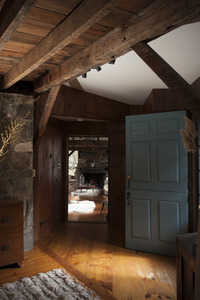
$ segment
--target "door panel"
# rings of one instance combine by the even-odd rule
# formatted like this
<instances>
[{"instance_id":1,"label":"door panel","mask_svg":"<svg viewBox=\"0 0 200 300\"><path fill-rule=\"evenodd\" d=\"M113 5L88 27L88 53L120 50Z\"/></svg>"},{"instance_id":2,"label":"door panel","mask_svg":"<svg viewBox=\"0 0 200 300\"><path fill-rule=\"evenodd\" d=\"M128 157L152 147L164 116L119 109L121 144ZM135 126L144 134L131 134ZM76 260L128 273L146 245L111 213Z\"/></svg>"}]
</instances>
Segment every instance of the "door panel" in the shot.
<instances>
[{"instance_id":1,"label":"door panel","mask_svg":"<svg viewBox=\"0 0 200 300\"><path fill-rule=\"evenodd\" d=\"M161 182L169 183L170 182L179 183L179 144L177 140L172 141L168 140L169 141L158 141L157 161L158 171L158 181Z\"/></svg>"},{"instance_id":2,"label":"door panel","mask_svg":"<svg viewBox=\"0 0 200 300\"><path fill-rule=\"evenodd\" d=\"M158 205L159 207L159 225L158 225L160 229L159 232L159 240L162 241L171 242L175 242L176 233L177 234L181 233L180 232L180 227L179 208L179 204L178 202L166 201L159 201Z\"/></svg>"},{"instance_id":3,"label":"door panel","mask_svg":"<svg viewBox=\"0 0 200 300\"><path fill-rule=\"evenodd\" d=\"M151 224L150 217L151 219L150 212L150 201L148 200L138 200L136 199L132 201L132 205L131 210L132 208L132 236L135 237L150 239L151 237Z\"/></svg>"},{"instance_id":4,"label":"door panel","mask_svg":"<svg viewBox=\"0 0 200 300\"><path fill-rule=\"evenodd\" d=\"M154 114L135 116L128 116L126 119L126 164L127 186L126 192L131 196L127 198L126 209L126 247L133 249L158 253L169 255L175 255L176 251L175 239L176 241L176 234L187 232L188 221L187 198L187 155L184 149L179 129L184 128L184 122L183 118L185 111L180 112L175 112Z\"/></svg>"},{"instance_id":5,"label":"door panel","mask_svg":"<svg viewBox=\"0 0 200 300\"><path fill-rule=\"evenodd\" d=\"M132 168L136 168L138 171L133 173L132 178L133 181L138 182L150 182L151 178L151 160L150 156L151 146L150 142L146 141L147 142L137 141L139 142L132 143L131 147L132 161Z\"/></svg>"}]
</instances>

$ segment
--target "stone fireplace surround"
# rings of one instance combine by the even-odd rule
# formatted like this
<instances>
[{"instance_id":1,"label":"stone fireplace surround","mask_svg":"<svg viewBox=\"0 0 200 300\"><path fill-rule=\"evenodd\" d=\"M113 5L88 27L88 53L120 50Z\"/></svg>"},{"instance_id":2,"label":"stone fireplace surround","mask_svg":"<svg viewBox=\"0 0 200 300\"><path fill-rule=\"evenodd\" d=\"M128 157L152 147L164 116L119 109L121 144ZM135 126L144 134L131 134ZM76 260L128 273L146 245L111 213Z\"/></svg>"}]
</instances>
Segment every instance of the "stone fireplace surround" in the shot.
<instances>
[{"instance_id":1,"label":"stone fireplace surround","mask_svg":"<svg viewBox=\"0 0 200 300\"><path fill-rule=\"evenodd\" d=\"M79 149L79 156L78 163L76 171L76 176L78 181L78 185L89 184L93 184L98 188L102 189L104 185L105 180L108 175L108 151L107 147L103 148L97 148ZM80 177L82 173L85 182L81 182Z\"/></svg>"},{"instance_id":2,"label":"stone fireplace surround","mask_svg":"<svg viewBox=\"0 0 200 300\"><path fill-rule=\"evenodd\" d=\"M106 172L105 168L98 168L87 167L80 169L80 173L83 174L84 179L84 183L87 185L88 184L93 184L98 188L103 189L105 178L106 180L106 176L107 170Z\"/></svg>"}]
</instances>

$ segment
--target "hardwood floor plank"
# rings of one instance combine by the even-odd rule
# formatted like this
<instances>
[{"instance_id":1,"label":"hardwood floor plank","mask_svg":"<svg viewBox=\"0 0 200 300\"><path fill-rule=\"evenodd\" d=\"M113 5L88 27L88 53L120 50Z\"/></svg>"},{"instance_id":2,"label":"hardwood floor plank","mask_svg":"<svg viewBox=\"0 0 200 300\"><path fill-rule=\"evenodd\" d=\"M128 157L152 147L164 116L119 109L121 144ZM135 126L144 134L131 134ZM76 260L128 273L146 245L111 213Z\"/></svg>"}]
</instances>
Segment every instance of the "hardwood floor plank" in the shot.
<instances>
[{"instance_id":1,"label":"hardwood floor plank","mask_svg":"<svg viewBox=\"0 0 200 300\"><path fill-rule=\"evenodd\" d=\"M177 289L177 285L176 280L177 280L176 275L176 269L175 258L166 256L162 256L161 258L164 264L166 270L173 286L175 293Z\"/></svg>"},{"instance_id":2,"label":"hardwood floor plank","mask_svg":"<svg viewBox=\"0 0 200 300\"><path fill-rule=\"evenodd\" d=\"M120 248L116 247L114 252L113 265L113 296L120 300L123 299L131 299L133 300L144 299L144 290L142 282L139 273L139 269L137 264L138 254L134 251Z\"/></svg>"},{"instance_id":3,"label":"hardwood floor plank","mask_svg":"<svg viewBox=\"0 0 200 300\"><path fill-rule=\"evenodd\" d=\"M76 267L79 271L85 274L87 273L87 267L90 259L90 255L93 241L90 239L92 232L84 229L86 228L82 228L81 230L80 228L80 233L76 239L73 243L69 251L63 258L64 259L69 263Z\"/></svg>"},{"instance_id":4,"label":"hardwood floor plank","mask_svg":"<svg viewBox=\"0 0 200 300\"><path fill-rule=\"evenodd\" d=\"M87 270L87 276L92 279L99 283L104 287L109 290L112 291L113 271L113 254L112 247L111 245L99 242L93 242L92 249L89 259Z\"/></svg>"},{"instance_id":5,"label":"hardwood floor plank","mask_svg":"<svg viewBox=\"0 0 200 300\"><path fill-rule=\"evenodd\" d=\"M142 282L143 282L143 286L145 294L146 297L151 296L151 299L160 299L165 298L172 299L176 300L176 296L175 292L168 275L160 258L160 255L157 255L149 253L144 253L140 252L140 258L137 259L137 263Z\"/></svg>"},{"instance_id":6,"label":"hardwood floor plank","mask_svg":"<svg viewBox=\"0 0 200 300\"><path fill-rule=\"evenodd\" d=\"M12 268L0 269L0 284L9 281L17 280L18 278L37 274L39 272L45 272L56 267L61 267L65 268L72 274L99 293L103 295L103 299L133 300L152 299L176 299L176 265L175 258L131 250L124 248L124 231L118 228L106 224L84 223L66 223L60 225L57 230L38 242L36 243L41 249L36 248L32 251L25 253L24 268Z\"/></svg>"},{"instance_id":7,"label":"hardwood floor plank","mask_svg":"<svg viewBox=\"0 0 200 300\"><path fill-rule=\"evenodd\" d=\"M69 252L62 256L64 261L72 265L88 277L107 289L112 295L118 299L146 299L145 297L153 299L169 298L176 299L175 285L176 269L175 259L173 258L130 250L124 248L124 232L120 229L105 224L83 223L69 223L65 225L65 236L62 242L62 232L60 239L60 249L66 244L65 238L71 240L71 245ZM73 240L70 239L73 231ZM58 240L53 242L57 244ZM59 250L60 255L63 253Z\"/></svg>"}]
</instances>

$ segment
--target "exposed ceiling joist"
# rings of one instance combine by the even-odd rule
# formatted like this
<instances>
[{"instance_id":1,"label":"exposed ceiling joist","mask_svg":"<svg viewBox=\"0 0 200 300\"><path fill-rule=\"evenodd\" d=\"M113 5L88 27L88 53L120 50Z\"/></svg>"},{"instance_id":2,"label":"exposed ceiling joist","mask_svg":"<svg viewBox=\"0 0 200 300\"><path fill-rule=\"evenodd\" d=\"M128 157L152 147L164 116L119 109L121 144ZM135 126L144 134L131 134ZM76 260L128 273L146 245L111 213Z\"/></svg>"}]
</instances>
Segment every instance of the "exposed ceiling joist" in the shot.
<instances>
[{"instance_id":1,"label":"exposed ceiling joist","mask_svg":"<svg viewBox=\"0 0 200 300\"><path fill-rule=\"evenodd\" d=\"M200 110L200 96L178 73L161 57L147 44L141 42L131 47L147 65L152 69L169 88L174 92L177 98L181 98L184 102L188 110L193 111L191 112L199 118Z\"/></svg>"},{"instance_id":2,"label":"exposed ceiling joist","mask_svg":"<svg viewBox=\"0 0 200 300\"><path fill-rule=\"evenodd\" d=\"M94 4L94 0L86 0L81 2L79 6L68 16L58 25L36 46L17 64L10 70L5 74L2 86L0 87L3 89L9 88L12 85L24 77L47 60L57 52L70 43L94 24L101 18L110 12L110 10L120 2L120 0L99 0Z\"/></svg>"},{"instance_id":3,"label":"exposed ceiling joist","mask_svg":"<svg viewBox=\"0 0 200 300\"><path fill-rule=\"evenodd\" d=\"M60 87L59 85L51 88L47 99L45 104L43 112L41 117L39 123L38 131L37 131L34 143L34 148L37 148L42 137L45 131L52 109L58 94Z\"/></svg>"},{"instance_id":4,"label":"exposed ceiling joist","mask_svg":"<svg viewBox=\"0 0 200 300\"><path fill-rule=\"evenodd\" d=\"M69 81L85 73L90 69L95 68L100 65L107 63L115 57L118 57L127 52L130 51L132 45L134 45L141 41L150 40L179 25L177 25L191 16L195 12L200 11L200 0L188 1L176 0L178 1L168 1L165 0L153 2L148 8L144 10L138 15L136 15L129 20L122 26L117 27L106 35L95 42L87 48L64 61L60 66L53 69L46 74L42 76L35 81L35 90L38 92L43 92L51 87L51 85L59 84L65 81Z\"/></svg>"},{"instance_id":5,"label":"exposed ceiling joist","mask_svg":"<svg viewBox=\"0 0 200 300\"><path fill-rule=\"evenodd\" d=\"M20 25L23 21L27 15L34 4L36 0L14 0L16 1L11 0L7 0L4 4L3 8L0 12L0 49L2 49L3 45L10 39L12 35Z\"/></svg>"}]
</instances>

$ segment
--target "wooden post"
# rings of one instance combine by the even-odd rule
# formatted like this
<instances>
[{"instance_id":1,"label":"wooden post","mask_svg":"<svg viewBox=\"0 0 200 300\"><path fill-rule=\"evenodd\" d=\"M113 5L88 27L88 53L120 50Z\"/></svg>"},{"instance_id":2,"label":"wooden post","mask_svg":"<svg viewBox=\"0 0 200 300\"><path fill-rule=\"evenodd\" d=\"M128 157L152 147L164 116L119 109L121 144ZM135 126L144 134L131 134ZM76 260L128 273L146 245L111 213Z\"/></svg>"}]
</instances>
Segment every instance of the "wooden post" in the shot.
<instances>
[{"instance_id":1,"label":"wooden post","mask_svg":"<svg viewBox=\"0 0 200 300\"><path fill-rule=\"evenodd\" d=\"M200 298L200 207L199 205L198 218L198 230L197 245L197 249L196 266L195 283L195 296L194 300L199 300Z\"/></svg>"},{"instance_id":2,"label":"wooden post","mask_svg":"<svg viewBox=\"0 0 200 300\"><path fill-rule=\"evenodd\" d=\"M54 104L58 94L60 87L60 85L56 85L58 86L53 86L50 90L50 92L47 99L42 115L40 119L39 126L35 139L34 145L34 149L36 149L38 146L43 135L48 121Z\"/></svg>"}]
</instances>

